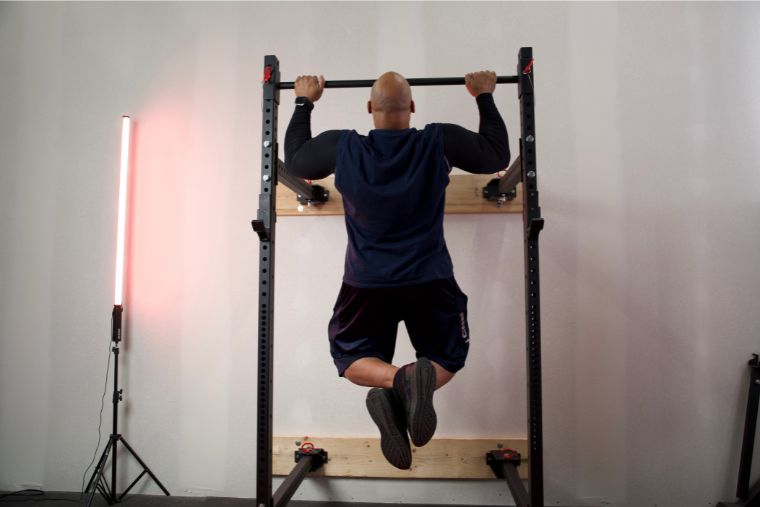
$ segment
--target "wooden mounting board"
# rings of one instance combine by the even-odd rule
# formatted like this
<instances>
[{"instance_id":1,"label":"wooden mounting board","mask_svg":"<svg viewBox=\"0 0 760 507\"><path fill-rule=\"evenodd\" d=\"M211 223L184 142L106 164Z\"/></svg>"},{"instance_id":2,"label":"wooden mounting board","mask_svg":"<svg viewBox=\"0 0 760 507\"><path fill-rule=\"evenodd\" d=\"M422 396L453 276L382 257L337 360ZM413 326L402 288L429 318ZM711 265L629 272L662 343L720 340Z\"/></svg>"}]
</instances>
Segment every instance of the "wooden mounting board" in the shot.
<instances>
[{"instance_id":1,"label":"wooden mounting board","mask_svg":"<svg viewBox=\"0 0 760 507\"><path fill-rule=\"evenodd\" d=\"M446 196L445 213L456 214L487 213L522 213L522 183L518 184L516 198L500 206L496 203L485 200L482 196L482 189L495 175L454 174L450 176L450 182L447 188ZM329 190L329 200L325 204L312 206L299 206L295 193L283 184L278 184L276 188L276 196L277 202L276 211L278 216L344 215L344 210L341 195L335 188L333 176L325 179L313 182Z\"/></svg>"},{"instance_id":2,"label":"wooden mounting board","mask_svg":"<svg viewBox=\"0 0 760 507\"><path fill-rule=\"evenodd\" d=\"M294 454L298 447L295 442L312 442L316 448L323 448L328 454L328 463L311 476L332 477L407 478L424 479L496 479L491 469L486 463L486 452L497 450L497 443L503 443L504 447L516 450L521 454L522 462L518 469L521 478L527 479L527 439L434 439L422 448L412 447L413 455L411 470L399 470L388 463L382 454L379 438L295 437L273 437L273 475L288 475L295 465Z\"/></svg>"}]
</instances>

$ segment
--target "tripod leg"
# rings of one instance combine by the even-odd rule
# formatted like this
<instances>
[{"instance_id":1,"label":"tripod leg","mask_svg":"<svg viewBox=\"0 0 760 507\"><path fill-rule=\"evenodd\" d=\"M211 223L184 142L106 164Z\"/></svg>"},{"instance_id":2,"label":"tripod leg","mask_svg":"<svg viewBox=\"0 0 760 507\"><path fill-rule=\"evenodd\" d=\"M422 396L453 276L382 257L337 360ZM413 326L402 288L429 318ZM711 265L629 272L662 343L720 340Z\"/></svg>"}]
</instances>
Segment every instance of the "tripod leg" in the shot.
<instances>
[{"instance_id":1,"label":"tripod leg","mask_svg":"<svg viewBox=\"0 0 760 507\"><path fill-rule=\"evenodd\" d=\"M152 472L149 468L138 455L131 447L122 436L121 441L127 449L132 455L139 463L148 474L156 483L164 493L166 496L170 496L170 494L160 481ZM122 496L127 493L125 492Z\"/></svg>"},{"instance_id":2,"label":"tripod leg","mask_svg":"<svg viewBox=\"0 0 760 507\"><path fill-rule=\"evenodd\" d=\"M112 492L110 487L104 475L103 480L99 480L96 484L95 488L102 494L104 498L108 499L112 499L116 496ZM116 502L108 500L110 505Z\"/></svg>"},{"instance_id":3,"label":"tripod leg","mask_svg":"<svg viewBox=\"0 0 760 507\"><path fill-rule=\"evenodd\" d=\"M108 451L110 444L110 440L100 457L92 474L84 491L85 493L89 492L91 488L96 477L99 475L98 472L101 468L104 461L108 453Z\"/></svg>"},{"instance_id":4,"label":"tripod leg","mask_svg":"<svg viewBox=\"0 0 760 507\"><path fill-rule=\"evenodd\" d=\"M103 451L96 465L96 467L92 474L87 486L85 489L85 493L87 493L93 485L95 478L99 475L98 471L104 467L105 463L110 452L110 448L113 443L112 437L109 437L109 441Z\"/></svg>"},{"instance_id":5,"label":"tripod leg","mask_svg":"<svg viewBox=\"0 0 760 507\"><path fill-rule=\"evenodd\" d=\"M87 501L86 507L91 507L96 493L101 482L101 481L105 481L104 472L105 464L112 448L116 444L112 435L101 456L85 491L86 492L90 491L91 486L92 490ZM113 504L114 503L110 497L104 494L109 504Z\"/></svg>"},{"instance_id":6,"label":"tripod leg","mask_svg":"<svg viewBox=\"0 0 760 507\"><path fill-rule=\"evenodd\" d=\"M134 480L122 493L118 498L118 501L121 501L128 493L139 481L144 475L145 475L146 471L144 468L143 470Z\"/></svg>"}]
</instances>

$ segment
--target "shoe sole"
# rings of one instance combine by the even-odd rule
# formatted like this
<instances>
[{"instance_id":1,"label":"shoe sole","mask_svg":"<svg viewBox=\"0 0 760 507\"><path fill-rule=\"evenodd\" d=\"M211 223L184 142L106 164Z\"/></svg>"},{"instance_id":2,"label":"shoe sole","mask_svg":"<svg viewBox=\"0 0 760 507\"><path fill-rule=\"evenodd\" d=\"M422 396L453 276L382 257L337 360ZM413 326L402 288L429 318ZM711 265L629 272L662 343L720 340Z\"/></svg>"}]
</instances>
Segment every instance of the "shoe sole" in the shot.
<instances>
[{"instance_id":1,"label":"shoe sole","mask_svg":"<svg viewBox=\"0 0 760 507\"><path fill-rule=\"evenodd\" d=\"M437 418L433 404L433 394L435 390L436 374L432 364L427 358L422 358L415 364L414 372L407 381L411 380L410 391L410 407L408 417L409 433L413 444L418 447L425 445L433 438L437 425Z\"/></svg>"},{"instance_id":2,"label":"shoe sole","mask_svg":"<svg viewBox=\"0 0 760 507\"><path fill-rule=\"evenodd\" d=\"M369 393L366 400L367 408L372 419L380 430L381 436L381 449L387 461L396 468L403 469L410 469L412 458L411 448L405 433L405 428L400 429L397 424L392 401L389 396L393 396L392 392L374 387Z\"/></svg>"}]
</instances>

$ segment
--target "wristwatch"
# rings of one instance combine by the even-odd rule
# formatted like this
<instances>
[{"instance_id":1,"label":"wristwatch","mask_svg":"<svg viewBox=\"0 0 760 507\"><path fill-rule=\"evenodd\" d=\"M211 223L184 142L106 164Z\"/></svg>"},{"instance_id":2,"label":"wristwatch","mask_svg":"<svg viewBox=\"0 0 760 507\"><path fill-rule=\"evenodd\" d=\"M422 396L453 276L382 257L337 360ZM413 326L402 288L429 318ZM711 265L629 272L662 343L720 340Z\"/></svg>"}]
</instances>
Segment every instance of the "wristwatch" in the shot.
<instances>
[{"instance_id":1,"label":"wristwatch","mask_svg":"<svg viewBox=\"0 0 760 507\"><path fill-rule=\"evenodd\" d=\"M304 106L308 109L311 109L315 106L313 104L307 97L303 96L298 96L300 97L296 97L295 102L296 106Z\"/></svg>"}]
</instances>

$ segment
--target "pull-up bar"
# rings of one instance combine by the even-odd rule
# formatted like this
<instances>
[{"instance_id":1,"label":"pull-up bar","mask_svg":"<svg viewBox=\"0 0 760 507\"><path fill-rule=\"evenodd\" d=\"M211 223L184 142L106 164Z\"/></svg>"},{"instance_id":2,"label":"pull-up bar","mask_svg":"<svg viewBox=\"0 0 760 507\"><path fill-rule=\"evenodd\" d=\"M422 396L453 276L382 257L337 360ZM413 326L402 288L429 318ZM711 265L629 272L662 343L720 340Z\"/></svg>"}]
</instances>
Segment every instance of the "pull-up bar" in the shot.
<instances>
[{"instance_id":1,"label":"pull-up bar","mask_svg":"<svg viewBox=\"0 0 760 507\"><path fill-rule=\"evenodd\" d=\"M462 77L441 77L439 78L412 78L407 80L411 86L431 86L454 85L464 85L466 80ZM333 80L325 82L325 88L359 88L372 87L376 80ZM497 76L497 83L518 83L518 76ZM294 82L282 82L278 84L278 89L294 89Z\"/></svg>"}]
</instances>

